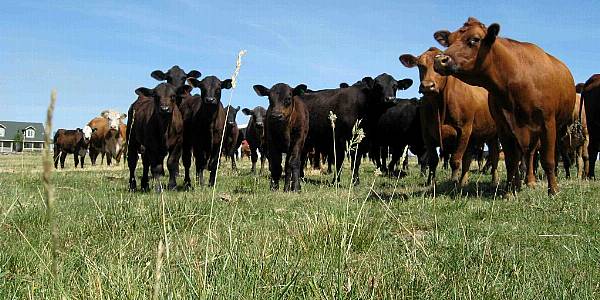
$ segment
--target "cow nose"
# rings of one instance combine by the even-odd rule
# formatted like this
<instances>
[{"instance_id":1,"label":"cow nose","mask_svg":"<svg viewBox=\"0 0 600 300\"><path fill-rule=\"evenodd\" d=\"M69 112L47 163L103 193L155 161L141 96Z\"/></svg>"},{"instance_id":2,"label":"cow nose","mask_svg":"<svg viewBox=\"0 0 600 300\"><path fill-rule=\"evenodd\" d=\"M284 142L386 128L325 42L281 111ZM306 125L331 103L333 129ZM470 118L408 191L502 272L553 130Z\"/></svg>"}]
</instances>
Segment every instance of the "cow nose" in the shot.
<instances>
[{"instance_id":1,"label":"cow nose","mask_svg":"<svg viewBox=\"0 0 600 300\"><path fill-rule=\"evenodd\" d=\"M258 127L263 127L263 122L257 122L256 125Z\"/></svg>"},{"instance_id":2,"label":"cow nose","mask_svg":"<svg viewBox=\"0 0 600 300\"><path fill-rule=\"evenodd\" d=\"M115 125L111 125L111 129L117 130L118 128L119 127Z\"/></svg>"},{"instance_id":3,"label":"cow nose","mask_svg":"<svg viewBox=\"0 0 600 300\"><path fill-rule=\"evenodd\" d=\"M161 106L160 109L162 113L170 113L171 111L171 110L169 106Z\"/></svg>"},{"instance_id":4,"label":"cow nose","mask_svg":"<svg viewBox=\"0 0 600 300\"><path fill-rule=\"evenodd\" d=\"M440 54L435 57L434 68L434 70L442 75L451 75L451 74L456 72L456 68L455 64L453 60L450 56L444 54Z\"/></svg>"},{"instance_id":5,"label":"cow nose","mask_svg":"<svg viewBox=\"0 0 600 300\"><path fill-rule=\"evenodd\" d=\"M206 97L205 100L206 103L214 103L216 99L214 98L216 97Z\"/></svg>"},{"instance_id":6,"label":"cow nose","mask_svg":"<svg viewBox=\"0 0 600 300\"><path fill-rule=\"evenodd\" d=\"M419 91L419 92L423 93L435 91L435 82L429 81L423 81L420 86Z\"/></svg>"},{"instance_id":7,"label":"cow nose","mask_svg":"<svg viewBox=\"0 0 600 300\"><path fill-rule=\"evenodd\" d=\"M282 120L283 118L283 114L281 113L272 113L271 116L272 119L278 120Z\"/></svg>"},{"instance_id":8,"label":"cow nose","mask_svg":"<svg viewBox=\"0 0 600 300\"><path fill-rule=\"evenodd\" d=\"M393 96L388 96L390 97L386 97L386 100L390 102L395 100L396 98Z\"/></svg>"}]
</instances>

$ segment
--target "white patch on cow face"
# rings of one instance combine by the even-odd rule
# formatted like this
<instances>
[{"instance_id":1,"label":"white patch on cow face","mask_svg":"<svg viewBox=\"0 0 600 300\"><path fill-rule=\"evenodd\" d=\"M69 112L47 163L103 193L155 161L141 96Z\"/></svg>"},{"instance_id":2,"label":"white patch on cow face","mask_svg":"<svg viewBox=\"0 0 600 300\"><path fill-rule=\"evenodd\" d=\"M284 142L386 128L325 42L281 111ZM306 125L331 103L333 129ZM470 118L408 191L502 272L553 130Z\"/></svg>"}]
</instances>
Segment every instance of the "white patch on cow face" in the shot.
<instances>
[{"instance_id":1,"label":"white patch on cow face","mask_svg":"<svg viewBox=\"0 0 600 300\"><path fill-rule=\"evenodd\" d=\"M109 129L114 130L118 130L120 125L122 124L122 116L119 112L115 111L108 111L102 115L109 120Z\"/></svg>"},{"instance_id":2,"label":"white patch on cow face","mask_svg":"<svg viewBox=\"0 0 600 300\"><path fill-rule=\"evenodd\" d=\"M83 129L84 139L87 141L89 141L91 137L92 133L92 128L89 126L85 126Z\"/></svg>"}]
</instances>

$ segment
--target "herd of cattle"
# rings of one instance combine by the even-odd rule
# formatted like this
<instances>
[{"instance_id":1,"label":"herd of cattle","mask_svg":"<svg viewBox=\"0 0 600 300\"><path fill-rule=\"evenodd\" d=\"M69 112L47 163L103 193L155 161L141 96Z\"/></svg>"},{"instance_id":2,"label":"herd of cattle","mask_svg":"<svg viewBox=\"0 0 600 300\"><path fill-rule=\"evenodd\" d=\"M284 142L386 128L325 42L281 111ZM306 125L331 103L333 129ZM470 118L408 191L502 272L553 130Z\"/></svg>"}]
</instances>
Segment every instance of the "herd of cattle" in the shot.
<instances>
[{"instance_id":1,"label":"herd of cattle","mask_svg":"<svg viewBox=\"0 0 600 300\"><path fill-rule=\"evenodd\" d=\"M499 37L499 24L486 26L473 17L454 32L442 30L433 35L445 51L432 47L419 55L405 54L400 56L401 65L419 70L421 99L396 99L396 92L412 86L411 79L397 80L385 73L374 78L366 77L352 85L343 83L337 88L313 91L303 84L293 87L280 82L269 88L259 84L253 87L257 95L268 98L269 108L242 109L251 118L244 133L238 129L235 118L240 108L224 107L221 101L221 90L232 88L232 79L221 80L214 76L202 77L199 71L185 72L176 65L166 72L154 71L150 76L162 82L152 89L141 87L134 92L139 96L131 105L127 115L107 110L82 129L57 131L54 139L56 167L59 153L62 167L67 153L75 153L75 165L88 148L94 165L98 155L119 161L125 149L130 172L129 190L137 190L135 171L140 155L143 163L141 190L149 190L149 171L157 181L164 174L163 163L166 156L169 175L168 189L175 189L180 157L184 167L184 188L191 188L190 166L194 155L196 182L204 184L203 170L210 170L209 186L215 183L217 165L222 153L231 158L232 168L236 168L234 156L244 139L250 149L253 173L260 153L262 168L266 157L269 164L271 189L277 189L283 172L285 191L299 191L307 160L318 167L323 159L336 166L334 180L339 180L339 171L347 155L352 159L352 179L357 185L361 160L367 154L384 173L395 174L395 167L406 147L419 157L422 170L428 169L427 184L433 184L439 159L437 148L449 159L454 183L463 187L467 182L473 156L480 156L486 144L494 186L499 181L497 170L500 153L504 152L507 174L507 193L520 190L522 172L527 186L535 186L537 163L541 162L551 195L558 191L556 175L558 159L562 159L567 177L572 162L577 161L578 177L594 177L594 166L600 145L600 124L595 121L600 115L600 75L594 75L584 84L575 85L572 75L564 64L535 45ZM353 137L355 124L360 124L365 136L356 147L347 148ZM389 149L392 161L386 164ZM201 94L191 94L197 87ZM284 170L281 164L285 154Z\"/></svg>"}]
</instances>

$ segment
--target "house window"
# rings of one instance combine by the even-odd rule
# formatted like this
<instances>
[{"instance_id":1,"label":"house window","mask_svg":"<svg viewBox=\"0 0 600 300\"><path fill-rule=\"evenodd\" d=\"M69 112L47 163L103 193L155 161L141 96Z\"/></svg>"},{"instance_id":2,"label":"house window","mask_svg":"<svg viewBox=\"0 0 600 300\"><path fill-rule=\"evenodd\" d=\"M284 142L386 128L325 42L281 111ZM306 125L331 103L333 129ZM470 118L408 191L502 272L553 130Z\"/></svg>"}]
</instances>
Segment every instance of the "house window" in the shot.
<instances>
[{"instance_id":1,"label":"house window","mask_svg":"<svg viewBox=\"0 0 600 300\"><path fill-rule=\"evenodd\" d=\"M25 137L28 138L34 138L35 136L35 130L31 128L27 128L29 129L26 129L25 133Z\"/></svg>"},{"instance_id":2,"label":"house window","mask_svg":"<svg viewBox=\"0 0 600 300\"><path fill-rule=\"evenodd\" d=\"M0 127L0 137L5 137L5 128L1 126Z\"/></svg>"}]
</instances>

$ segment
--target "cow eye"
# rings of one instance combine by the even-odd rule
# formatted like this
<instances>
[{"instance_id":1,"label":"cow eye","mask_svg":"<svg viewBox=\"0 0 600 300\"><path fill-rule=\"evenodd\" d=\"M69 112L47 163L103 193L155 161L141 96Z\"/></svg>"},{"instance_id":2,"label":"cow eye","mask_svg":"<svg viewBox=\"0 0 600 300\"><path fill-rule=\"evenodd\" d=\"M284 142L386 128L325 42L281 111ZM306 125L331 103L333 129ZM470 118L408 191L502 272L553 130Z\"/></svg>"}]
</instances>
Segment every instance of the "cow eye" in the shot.
<instances>
[{"instance_id":1,"label":"cow eye","mask_svg":"<svg viewBox=\"0 0 600 300\"><path fill-rule=\"evenodd\" d=\"M469 39L468 43L471 47L475 46L479 43L481 39L477 37L472 37L474 38Z\"/></svg>"}]
</instances>

